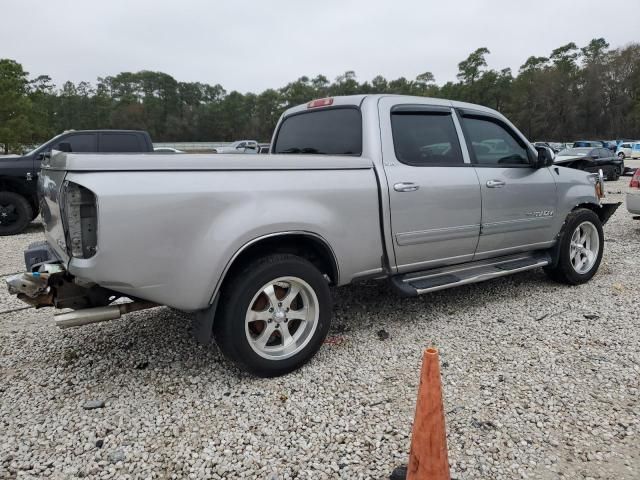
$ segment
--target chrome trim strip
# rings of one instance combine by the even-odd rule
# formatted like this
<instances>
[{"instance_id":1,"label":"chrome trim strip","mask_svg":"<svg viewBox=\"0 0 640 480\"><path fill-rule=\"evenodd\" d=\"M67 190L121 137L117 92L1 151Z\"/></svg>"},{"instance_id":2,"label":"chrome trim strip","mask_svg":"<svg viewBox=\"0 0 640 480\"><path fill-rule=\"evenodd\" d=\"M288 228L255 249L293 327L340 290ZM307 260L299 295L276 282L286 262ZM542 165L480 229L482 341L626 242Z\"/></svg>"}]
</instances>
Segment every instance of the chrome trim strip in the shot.
<instances>
[{"instance_id":1,"label":"chrome trim strip","mask_svg":"<svg viewBox=\"0 0 640 480\"><path fill-rule=\"evenodd\" d=\"M483 235L488 235L512 232L517 231L536 229L548 228L551 224L554 217L550 216L544 217L526 218L487 223L483 223L480 234Z\"/></svg>"},{"instance_id":2,"label":"chrome trim strip","mask_svg":"<svg viewBox=\"0 0 640 480\"><path fill-rule=\"evenodd\" d=\"M421 231L405 232L396 234L396 243L400 246L414 245L436 241L441 241L478 236L480 229L480 224L468 225L440 228Z\"/></svg>"}]
</instances>

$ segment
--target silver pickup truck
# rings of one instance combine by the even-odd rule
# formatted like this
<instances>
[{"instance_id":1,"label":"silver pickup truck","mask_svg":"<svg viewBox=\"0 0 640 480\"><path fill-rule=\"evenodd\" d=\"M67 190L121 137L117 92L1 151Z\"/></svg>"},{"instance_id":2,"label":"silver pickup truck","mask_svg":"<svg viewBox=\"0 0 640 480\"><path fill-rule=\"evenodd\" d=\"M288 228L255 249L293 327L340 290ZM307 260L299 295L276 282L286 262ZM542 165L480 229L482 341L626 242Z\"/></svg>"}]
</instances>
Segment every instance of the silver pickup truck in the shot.
<instances>
[{"instance_id":1,"label":"silver pickup truck","mask_svg":"<svg viewBox=\"0 0 640 480\"><path fill-rule=\"evenodd\" d=\"M480 106L439 99L382 95L323 98L285 111L274 133L270 155L116 155L56 153L44 162L40 182L46 243L32 246L25 254L28 272L8 279L9 289L33 305L73 309L56 317L59 326L75 326L119 317L124 312L161 305L195 313L198 337L207 341L213 335L223 352L243 368L260 376L280 375L296 368L315 355L328 331L331 317L330 285L340 286L364 279L386 279L400 295L413 296L542 267L552 279L569 284L585 283L596 273L603 254L603 226L619 204L603 204L602 176L553 165L552 157L544 147L537 151L501 113Z\"/></svg>"}]
</instances>

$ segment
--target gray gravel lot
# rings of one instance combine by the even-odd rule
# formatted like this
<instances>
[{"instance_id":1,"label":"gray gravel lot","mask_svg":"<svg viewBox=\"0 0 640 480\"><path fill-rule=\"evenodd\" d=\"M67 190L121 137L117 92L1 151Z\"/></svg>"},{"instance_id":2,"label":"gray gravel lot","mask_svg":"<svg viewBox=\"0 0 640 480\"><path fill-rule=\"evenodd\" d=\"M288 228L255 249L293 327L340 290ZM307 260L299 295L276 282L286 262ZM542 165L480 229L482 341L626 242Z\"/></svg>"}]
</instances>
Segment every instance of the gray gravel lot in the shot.
<instances>
[{"instance_id":1,"label":"gray gravel lot","mask_svg":"<svg viewBox=\"0 0 640 480\"><path fill-rule=\"evenodd\" d=\"M52 326L50 309L0 313L0 478L132 478L383 479L407 459L421 354L426 345L440 348L452 479L640 479L640 299L637 286L640 275L640 225L621 207L606 227L605 257L599 272L589 284L571 288L549 282L541 270L407 300L396 297L384 283L355 285L335 291L335 317L328 342L306 367L288 376L267 380L248 377L223 359L216 346L200 346L190 337L188 318L164 307L132 314L121 320L61 331ZM25 235L0 238L0 275L22 270L22 248L43 236L35 223ZM0 311L23 307L0 287ZM608 192L623 192L630 178L607 183ZM85 409L89 401L104 401L103 408ZM607 200L622 200L620 193L610 193ZM390 336L382 341L377 332L383 328Z\"/></svg>"}]
</instances>

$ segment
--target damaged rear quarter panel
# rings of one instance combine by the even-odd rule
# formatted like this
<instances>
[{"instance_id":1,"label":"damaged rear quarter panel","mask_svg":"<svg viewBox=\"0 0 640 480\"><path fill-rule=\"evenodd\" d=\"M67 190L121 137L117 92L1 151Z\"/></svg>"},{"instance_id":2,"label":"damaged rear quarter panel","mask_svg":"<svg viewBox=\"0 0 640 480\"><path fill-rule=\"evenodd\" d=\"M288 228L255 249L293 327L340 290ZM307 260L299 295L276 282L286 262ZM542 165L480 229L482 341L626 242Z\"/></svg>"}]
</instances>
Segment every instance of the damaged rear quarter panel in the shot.
<instances>
[{"instance_id":1,"label":"damaged rear quarter panel","mask_svg":"<svg viewBox=\"0 0 640 480\"><path fill-rule=\"evenodd\" d=\"M341 273L340 283L345 283L358 273L378 268L382 249L378 219L378 193L373 168L336 170L252 171L149 171L69 173L67 178L95 192L98 200L98 246L96 255L89 259L72 259L69 268L71 273L122 293L185 310L196 310L206 307L227 263L242 246L261 236L286 231L311 232L325 239L336 255Z\"/></svg>"}]
</instances>

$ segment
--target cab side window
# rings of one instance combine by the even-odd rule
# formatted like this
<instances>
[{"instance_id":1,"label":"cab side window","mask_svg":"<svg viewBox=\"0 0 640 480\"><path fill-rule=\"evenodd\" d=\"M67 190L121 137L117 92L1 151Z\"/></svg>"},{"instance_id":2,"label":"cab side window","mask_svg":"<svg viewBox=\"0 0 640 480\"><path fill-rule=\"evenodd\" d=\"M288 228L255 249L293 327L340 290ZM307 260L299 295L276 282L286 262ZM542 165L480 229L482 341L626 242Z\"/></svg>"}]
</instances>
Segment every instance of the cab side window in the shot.
<instances>
[{"instance_id":1,"label":"cab side window","mask_svg":"<svg viewBox=\"0 0 640 480\"><path fill-rule=\"evenodd\" d=\"M59 149L59 143L69 143L71 146L71 152L78 153L89 153L97 151L97 141L96 134L86 133L79 133L70 135L61 139L57 144L53 146L53 149Z\"/></svg>"},{"instance_id":2,"label":"cab side window","mask_svg":"<svg viewBox=\"0 0 640 480\"><path fill-rule=\"evenodd\" d=\"M472 154L474 162L478 165L495 166L516 166L529 165L527 150L522 141L498 122L491 119L479 117L463 117L463 123L469 148Z\"/></svg>"},{"instance_id":3,"label":"cab side window","mask_svg":"<svg viewBox=\"0 0 640 480\"><path fill-rule=\"evenodd\" d=\"M144 151L139 138L137 135L129 133L101 133L100 140L100 152L110 153L127 152L132 153Z\"/></svg>"}]
</instances>

